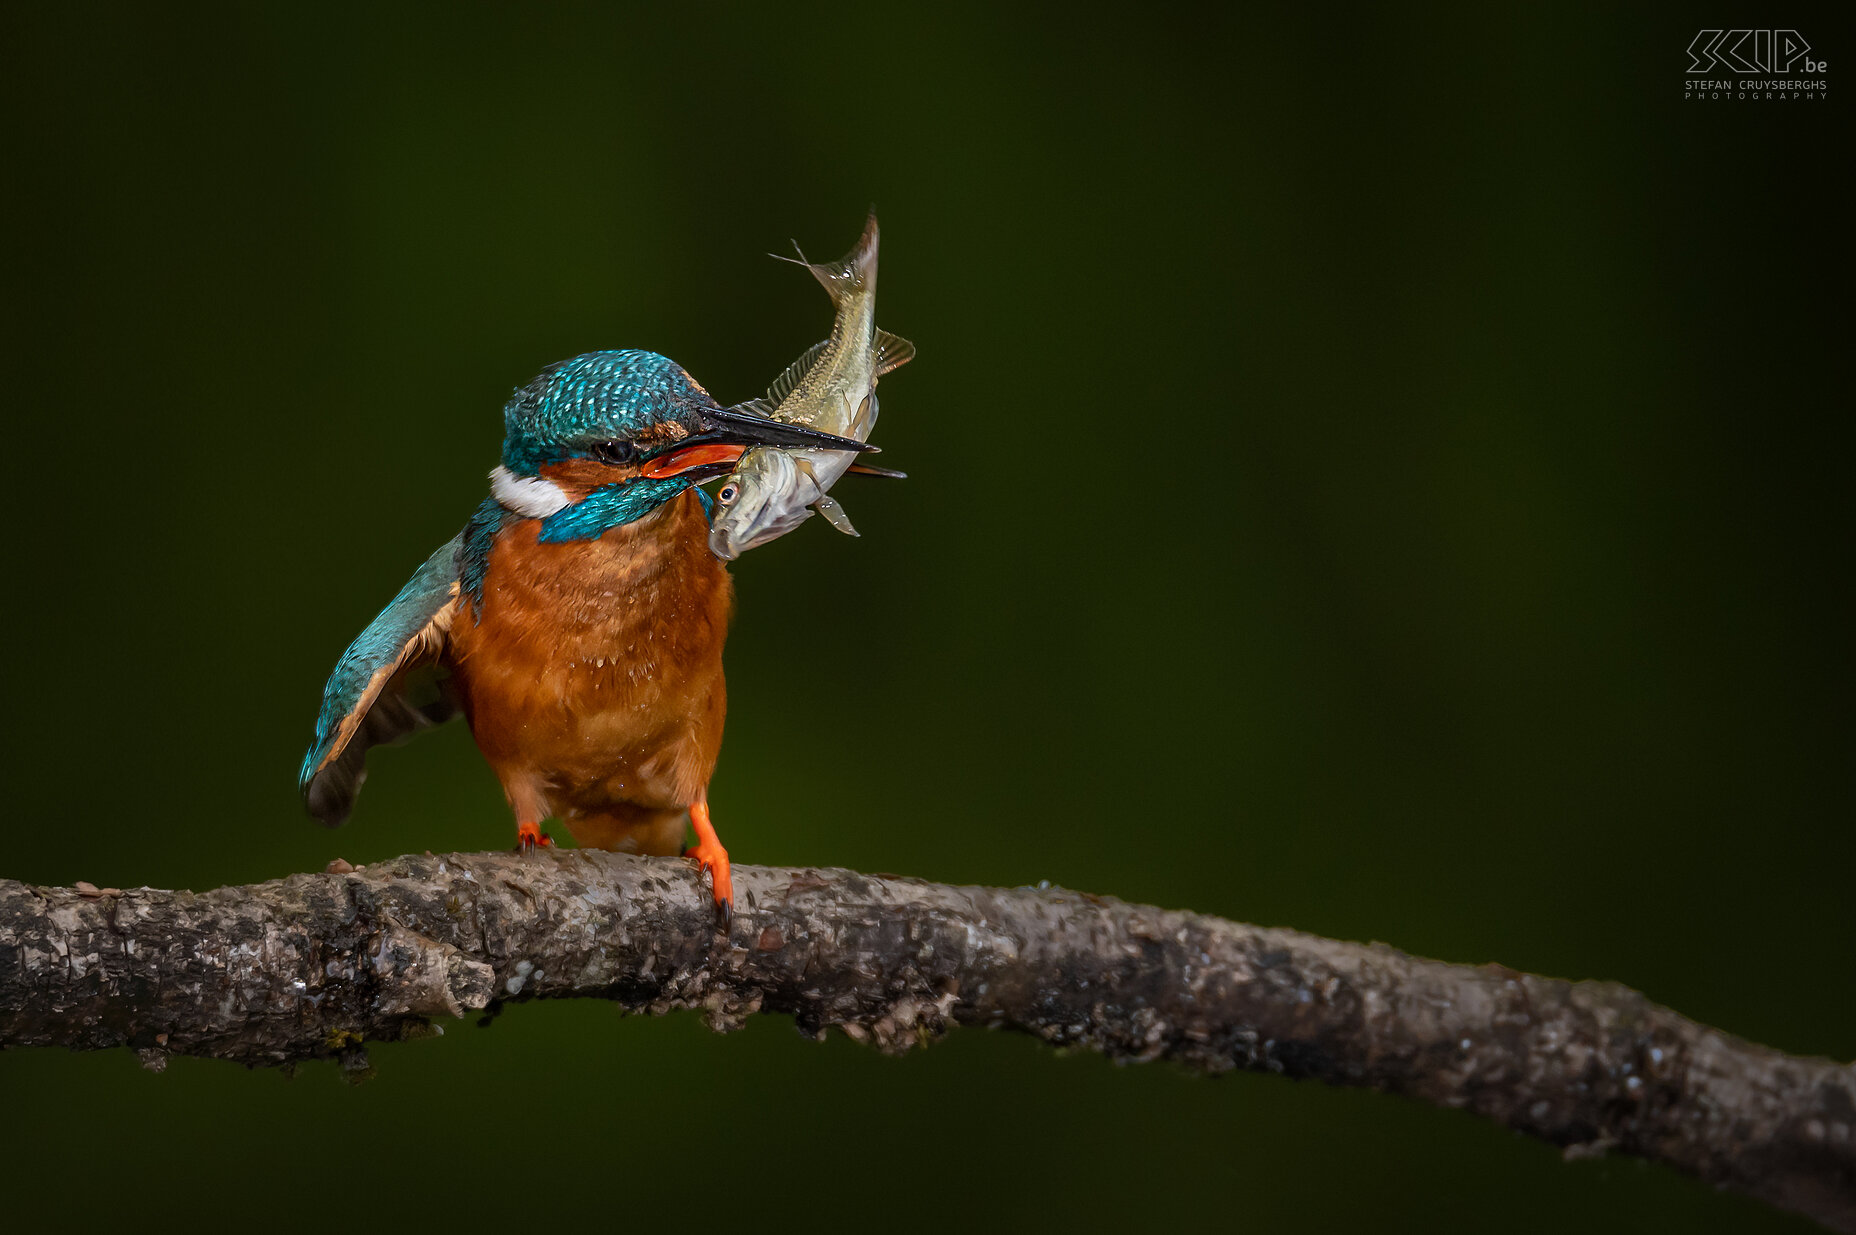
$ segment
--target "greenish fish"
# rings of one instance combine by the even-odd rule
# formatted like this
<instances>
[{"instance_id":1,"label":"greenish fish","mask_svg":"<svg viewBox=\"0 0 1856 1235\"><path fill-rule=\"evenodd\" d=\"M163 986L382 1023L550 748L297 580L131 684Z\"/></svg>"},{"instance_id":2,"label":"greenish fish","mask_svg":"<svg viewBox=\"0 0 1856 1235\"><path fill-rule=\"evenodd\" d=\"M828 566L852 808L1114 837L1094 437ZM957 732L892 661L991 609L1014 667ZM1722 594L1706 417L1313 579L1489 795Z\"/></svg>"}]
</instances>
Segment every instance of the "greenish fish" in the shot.
<instances>
[{"instance_id":1,"label":"greenish fish","mask_svg":"<svg viewBox=\"0 0 1856 1235\"><path fill-rule=\"evenodd\" d=\"M799 257L832 298L837 312L830 336L807 351L775 381L764 398L746 406L779 420L866 442L878 416L877 379L913 358L916 350L911 342L876 328L875 313L879 231L873 212L855 249L835 263L811 263ZM756 448L747 451L718 489L710 537L710 549L725 561L787 533L817 511L842 533L858 535L830 489L858 458L850 451Z\"/></svg>"}]
</instances>

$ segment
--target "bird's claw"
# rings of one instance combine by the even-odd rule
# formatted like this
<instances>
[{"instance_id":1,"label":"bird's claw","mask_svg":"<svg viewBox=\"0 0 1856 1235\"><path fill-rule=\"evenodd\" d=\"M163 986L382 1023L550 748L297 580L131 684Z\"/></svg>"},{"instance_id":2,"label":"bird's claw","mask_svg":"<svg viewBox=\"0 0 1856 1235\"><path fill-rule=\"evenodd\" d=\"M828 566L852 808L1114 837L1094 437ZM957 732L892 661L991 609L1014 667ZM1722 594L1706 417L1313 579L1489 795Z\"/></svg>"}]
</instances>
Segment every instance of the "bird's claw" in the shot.
<instances>
[{"instance_id":1,"label":"bird's claw","mask_svg":"<svg viewBox=\"0 0 1856 1235\"><path fill-rule=\"evenodd\" d=\"M682 856L696 864L700 873L705 872L711 875L714 901L719 925L726 932L732 924L733 903L730 864L726 851L721 845L707 842L700 842L683 849Z\"/></svg>"},{"instance_id":2,"label":"bird's claw","mask_svg":"<svg viewBox=\"0 0 1856 1235\"><path fill-rule=\"evenodd\" d=\"M541 830L537 823L523 822L517 826L517 851L525 855L535 849L552 847L554 843L551 836Z\"/></svg>"}]
</instances>

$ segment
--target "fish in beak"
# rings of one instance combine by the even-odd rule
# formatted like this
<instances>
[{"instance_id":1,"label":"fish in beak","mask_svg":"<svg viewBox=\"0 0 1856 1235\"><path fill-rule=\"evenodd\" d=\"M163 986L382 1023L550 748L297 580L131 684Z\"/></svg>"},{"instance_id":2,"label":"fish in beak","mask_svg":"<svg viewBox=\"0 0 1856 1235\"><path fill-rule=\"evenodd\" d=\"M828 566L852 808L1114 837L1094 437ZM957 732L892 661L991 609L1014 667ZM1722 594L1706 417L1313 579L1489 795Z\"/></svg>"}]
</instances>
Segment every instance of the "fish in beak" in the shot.
<instances>
[{"instance_id":1,"label":"fish in beak","mask_svg":"<svg viewBox=\"0 0 1856 1235\"><path fill-rule=\"evenodd\" d=\"M779 421L742 407L714 407L699 412L700 427L672 450L646 463L640 474L644 479L693 474L692 479L705 479L728 472L749 448L760 446L864 452L875 452L878 448L861 441Z\"/></svg>"}]
</instances>

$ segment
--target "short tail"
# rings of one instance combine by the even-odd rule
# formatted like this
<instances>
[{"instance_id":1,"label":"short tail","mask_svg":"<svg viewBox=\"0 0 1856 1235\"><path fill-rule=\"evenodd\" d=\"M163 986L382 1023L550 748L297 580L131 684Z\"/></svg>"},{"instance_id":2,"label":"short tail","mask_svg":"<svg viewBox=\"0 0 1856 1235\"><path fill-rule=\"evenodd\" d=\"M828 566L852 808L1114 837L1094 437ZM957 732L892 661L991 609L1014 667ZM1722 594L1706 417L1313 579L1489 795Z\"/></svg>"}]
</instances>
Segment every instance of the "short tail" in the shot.
<instances>
[{"instance_id":1,"label":"short tail","mask_svg":"<svg viewBox=\"0 0 1856 1235\"><path fill-rule=\"evenodd\" d=\"M805 266L821 284L836 304L844 293L854 290L873 291L876 282L879 236L877 217L873 208L868 215L864 230L856 246L839 261L824 263L809 263L795 241L794 247L799 256L796 263ZM773 254L781 260L792 261L796 260Z\"/></svg>"}]
</instances>

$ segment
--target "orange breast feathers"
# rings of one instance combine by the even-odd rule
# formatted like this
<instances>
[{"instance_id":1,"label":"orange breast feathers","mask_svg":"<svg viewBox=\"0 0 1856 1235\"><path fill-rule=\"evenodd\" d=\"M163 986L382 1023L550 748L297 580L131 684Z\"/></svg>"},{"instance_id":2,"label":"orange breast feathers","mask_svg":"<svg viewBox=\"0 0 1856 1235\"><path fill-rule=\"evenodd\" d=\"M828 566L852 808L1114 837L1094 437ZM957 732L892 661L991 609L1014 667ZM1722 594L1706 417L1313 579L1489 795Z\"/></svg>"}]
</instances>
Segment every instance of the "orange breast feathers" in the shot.
<instances>
[{"instance_id":1,"label":"orange breast feathers","mask_svg":"<svg viewBox=\"0 0 1856 1235\"><path fill-rule=\"evenodd\" d=\"M539 544L537 520L514 520L501 531L490 553L481 613L465 597L451 629L451 668L475 738L521 821L560 817L580 844L652 853L677 852L687 808L702 798L719 754L725 710L722 652L732 601L730 578L707 548L707 522L695 493L687 491L639 521L609 530L596 541Z\"/></svg>"}]
</instances>

